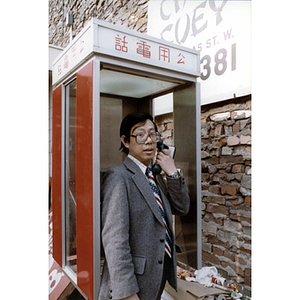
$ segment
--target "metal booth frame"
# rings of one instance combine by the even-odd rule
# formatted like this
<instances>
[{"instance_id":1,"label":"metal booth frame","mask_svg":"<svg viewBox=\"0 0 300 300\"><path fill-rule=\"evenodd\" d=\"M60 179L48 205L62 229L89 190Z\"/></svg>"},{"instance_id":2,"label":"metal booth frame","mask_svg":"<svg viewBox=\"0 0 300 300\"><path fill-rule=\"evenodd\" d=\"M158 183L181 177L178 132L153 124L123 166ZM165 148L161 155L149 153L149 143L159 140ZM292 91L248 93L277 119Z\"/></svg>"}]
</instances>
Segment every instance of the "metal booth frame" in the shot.
<instances>
[{"instance_id":1,"label":"metal booth frame","mask_svg":"<svg viewBox=\"0 0 300 300\"><path fill-rule=\"evenodd\" d=\"M190 135L183 133L182 124L177 128L174 121L174 142L180 132L184 144L194 140L194 146L189 155L195 156L196 165L193 172L194 189L196 194L197 234L197 264L197 268L201 267L201 124L200 84L199 80L200 72L200 53L196 51L95 19L92 19L65 50L58 57L53 63L53 79L52 108L53 118L52 161L53 253L54 258L65 273L87 299L94 299L98 297L101 278L100 199L101 182L100 146L100 95L103 91L101 70L123 74L130 76L170 83L166 88L156 88L155 97L175 89L177 99L184 96L185 111L181 110L181 101L174 101L174 118L180 120L186 115L191 116L192 127ZM67 265L66 256L66 237L68 233L65 226L68 209L65 204L66 199L66 179L69 175L65 162L70 145L66 131L66 121L68 113L66 104L70 90L69 84L76 79L76 144L76 162L81 162L76 164L76 220L77 270L75 274ZM151 50L151 57L147 56L146 50Z\"/></svg>"}]
</instances>

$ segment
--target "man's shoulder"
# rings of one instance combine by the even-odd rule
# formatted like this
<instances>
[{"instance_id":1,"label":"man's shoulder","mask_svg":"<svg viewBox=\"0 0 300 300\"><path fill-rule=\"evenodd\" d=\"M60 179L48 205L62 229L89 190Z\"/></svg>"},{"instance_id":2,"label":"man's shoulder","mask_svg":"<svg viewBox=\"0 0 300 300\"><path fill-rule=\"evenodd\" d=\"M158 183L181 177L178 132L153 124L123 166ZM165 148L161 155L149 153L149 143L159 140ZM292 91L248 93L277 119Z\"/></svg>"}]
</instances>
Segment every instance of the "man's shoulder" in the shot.
<instances>
[{"instance_id":1,"label":"man's shoulder","mask_svg":"<svg viewBox=\"0 0 300 300\"><path fill-rule=\"evenodd\" d=\"M106 173L109 174L118 174L123 173L126 169L123 163L121 163L121 164L113 166L108 169Z\"/></svg>"},{"instance_id":2,"label":"man's shoulder","mask_svg":"<svg viewBox=\"0 0 300 300\"><path fill-rule=\"evenodd\" d=\"M121 164L110 167L107 172L109 174L115 174L126 173L128 170L131 171L137 167L133 161L129 158L127 156Z\"/></svg>"}]
</instances>

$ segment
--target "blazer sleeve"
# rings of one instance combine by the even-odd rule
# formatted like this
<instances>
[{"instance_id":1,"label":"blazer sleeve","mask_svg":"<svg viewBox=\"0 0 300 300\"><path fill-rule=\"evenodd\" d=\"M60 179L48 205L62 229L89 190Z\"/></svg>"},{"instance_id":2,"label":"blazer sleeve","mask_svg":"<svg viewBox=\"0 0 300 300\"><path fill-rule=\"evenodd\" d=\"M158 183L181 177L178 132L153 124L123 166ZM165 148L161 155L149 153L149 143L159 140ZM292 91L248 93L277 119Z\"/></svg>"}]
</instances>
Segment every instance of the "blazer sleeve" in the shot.
<instances>
[{"instance_id":1,"label":"blazer sleeve","mask_svg":"<svg viewBox=\"0 0 300 300\"><path fill-rule=\"evenodd\" d=\"M111 170L110 168L105 176L101 194L102 208L101 212L102 216L102 241L110 276L112 294L114 299L120 299L128 297L138 292L139 288L136 277L134 273L134 267L132 259L129 238L129 205L127 195L127 190L124 178L120 174L117 170Z\"/></svg>"},{"instance_id":2,"label":"blazer sleeve","mask_svg":"<svg viewBox=\"0 0 300 300\"><path fill-rule=\"evenodd\" d=\"M187 215L189 211L190 205L190 198L188 193L188 189L183 175L182 171L180 171L180 177L178 178L171 178L167 176L166 182L162 177L161 177L159 181L161 186L165 183L165 187L164 190L166 191L168 200L169 200L173 214L181 216Z\"/></svg>"}]
</instances>

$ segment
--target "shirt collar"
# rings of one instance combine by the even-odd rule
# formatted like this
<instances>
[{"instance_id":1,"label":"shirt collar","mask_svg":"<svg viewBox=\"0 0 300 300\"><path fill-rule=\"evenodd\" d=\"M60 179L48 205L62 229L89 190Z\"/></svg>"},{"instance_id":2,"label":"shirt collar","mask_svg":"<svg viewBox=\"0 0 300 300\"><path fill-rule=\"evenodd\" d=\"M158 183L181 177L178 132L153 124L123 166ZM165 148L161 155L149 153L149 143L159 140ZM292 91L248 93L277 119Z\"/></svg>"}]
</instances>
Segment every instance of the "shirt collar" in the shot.
<instances>
[{"instance_id":1,"label":"shirt collar","mask_svg":"<svg viewBox=\"0 0 300 300\"><path fill-rule=\"evenodd\" d=\"M130 158L133 162L137 164L137 165L141 170L143 173L144 174L146 175L146 170L147 168L144 164L134 157L132 155L128 154L128 158Z\"/></svg>"}]
</instances>

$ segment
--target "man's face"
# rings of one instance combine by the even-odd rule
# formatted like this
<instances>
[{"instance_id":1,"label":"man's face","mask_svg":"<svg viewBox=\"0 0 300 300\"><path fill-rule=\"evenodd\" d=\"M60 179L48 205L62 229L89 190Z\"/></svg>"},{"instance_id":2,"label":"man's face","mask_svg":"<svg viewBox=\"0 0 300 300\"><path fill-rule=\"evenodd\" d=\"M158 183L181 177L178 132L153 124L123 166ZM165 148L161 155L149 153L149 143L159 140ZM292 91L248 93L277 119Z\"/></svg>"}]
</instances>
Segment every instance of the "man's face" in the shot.
<instances>
[{"instance_id":1,"label":"man's face","mask_svg":"<svg viewBox=\"0 0 300 300\"><path fill-rule=\"evenodd\" d=\"M157 143L152 141L152 140L149 135L146 140L143 144L138 144L135 137L130 136L130 138L129 142L125 142L124 139L124 135L123 137L122 135L121 140L125 146L129 150L129 154L131 155L140 161L147 166L149 165L150 161L154 156L156 151L156 145ZM143 124L139 123L132 127L131 130L130 134L132 135L136 135L140 133L150 134L152 132L156 133L155 132L155 127L153 122L149 120L147 120L145 124Z\"/></svg>"}]
</instances>

